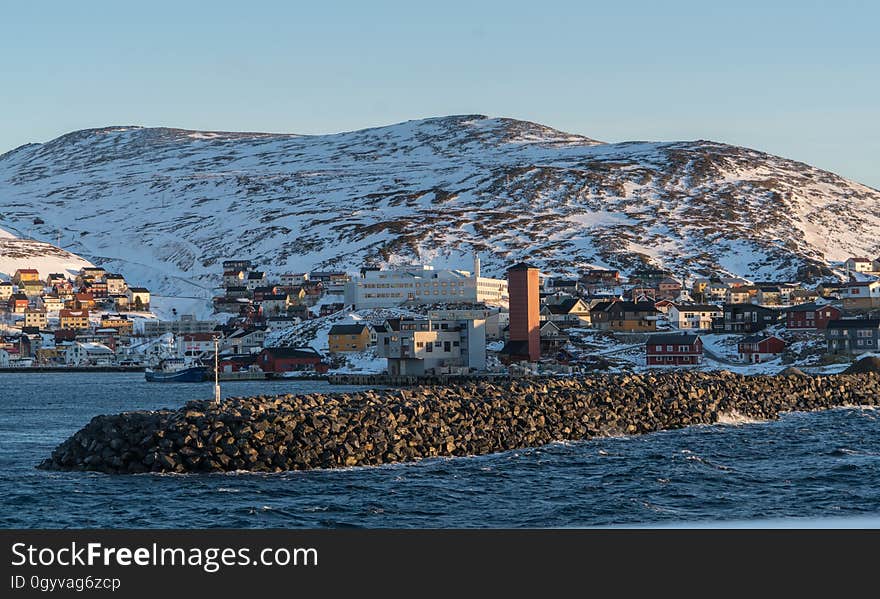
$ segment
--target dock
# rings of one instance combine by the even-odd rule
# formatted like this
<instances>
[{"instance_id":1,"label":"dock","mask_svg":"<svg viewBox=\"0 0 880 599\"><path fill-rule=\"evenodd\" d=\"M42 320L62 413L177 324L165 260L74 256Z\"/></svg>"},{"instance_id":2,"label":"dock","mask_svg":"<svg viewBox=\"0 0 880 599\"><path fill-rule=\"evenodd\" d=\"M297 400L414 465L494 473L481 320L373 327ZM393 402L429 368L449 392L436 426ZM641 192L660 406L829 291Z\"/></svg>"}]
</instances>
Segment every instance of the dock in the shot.
<instances>
[{"instance_id":1,"label":"dock","mask_svg":"<svg viewBox=\"0 0 880 599\"><path fill-rule=\"evenodd\" d=\"M331 374L326 377L330 384L341 385L399 386L400 387L426 385L448 385L472 382L486 382L490 383L505 382L524 377L514 376L507 374L479 374L457 375L393 375L381 373L383 374Z\"/></svg>"}]
</instances>

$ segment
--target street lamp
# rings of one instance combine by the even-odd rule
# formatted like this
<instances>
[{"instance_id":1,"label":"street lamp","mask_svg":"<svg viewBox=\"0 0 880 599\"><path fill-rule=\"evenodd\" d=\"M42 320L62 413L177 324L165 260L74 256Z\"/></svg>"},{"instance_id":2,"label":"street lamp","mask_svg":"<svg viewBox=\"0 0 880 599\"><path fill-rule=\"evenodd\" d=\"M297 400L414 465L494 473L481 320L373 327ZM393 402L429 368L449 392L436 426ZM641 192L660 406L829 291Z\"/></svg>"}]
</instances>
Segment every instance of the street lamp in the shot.
<instances>
[{"instance_id":1,"label":"street lamp","mask_svg":"<svg viewBox=\"0 0 880 599\"><path fill-rule=\"evenodd\" d=\"M214 393L214 398L215 404L220 405L221 398L219 380L218 355L219 351L218 349L219 339L218 335L213 337L214 345L214 359L215 373L214 380L215 378Z\"/></svg>"}]
</instances>

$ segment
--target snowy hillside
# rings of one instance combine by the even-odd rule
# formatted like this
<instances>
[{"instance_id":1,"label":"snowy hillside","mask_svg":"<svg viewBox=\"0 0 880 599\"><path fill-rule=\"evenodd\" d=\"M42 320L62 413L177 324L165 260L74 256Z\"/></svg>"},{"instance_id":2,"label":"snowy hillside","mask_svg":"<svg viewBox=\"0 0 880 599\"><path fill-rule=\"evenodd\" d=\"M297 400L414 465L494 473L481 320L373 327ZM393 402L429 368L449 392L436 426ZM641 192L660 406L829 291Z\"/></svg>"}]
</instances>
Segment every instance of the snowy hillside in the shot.
<instances>
[{"instance_id":1,"label":"snowy hillside","mask_svg":"<svg viewBox=\"0 0 880 599\"><path fill-rule=\"evenodd\" d=\"M0 229L0 280L9 280L17 269L33 268L38 270L42 279L53 273L73 275L83 267L92 266L90 262L80 257L48 243L25 239L19 239L7 231Z\"/></svg>"},{"instance_id":2,"label":"snowy hillside","mask_svg":"<svg viewBox=\"0 0 880 599\"><path fill-rule=\"evenodd\" d=\"M158 294L205 297L219 281L220 261L229 258L251 258L273 273L321 268L355 269L366 261L378 264L418 260L442 266L467 267L473 250L480 250L485 274L501 274L509 264L525 257L556 273L595 264L629 270L648 263L699 276L715 270L756 279L830 274L828 264L854 255L880 255L880 192L807 165L752 150L708 141L603 143L527 122L471 115L436 118L347 133L316 136L210 132L157 128L115 127L74 132L44 144L29 144L0 156L0 227L29 232L32 237L54 241L60 231L62 247L150 286ZM36 216L46 224L30 226Z\"/></svg>"}]
</instances>

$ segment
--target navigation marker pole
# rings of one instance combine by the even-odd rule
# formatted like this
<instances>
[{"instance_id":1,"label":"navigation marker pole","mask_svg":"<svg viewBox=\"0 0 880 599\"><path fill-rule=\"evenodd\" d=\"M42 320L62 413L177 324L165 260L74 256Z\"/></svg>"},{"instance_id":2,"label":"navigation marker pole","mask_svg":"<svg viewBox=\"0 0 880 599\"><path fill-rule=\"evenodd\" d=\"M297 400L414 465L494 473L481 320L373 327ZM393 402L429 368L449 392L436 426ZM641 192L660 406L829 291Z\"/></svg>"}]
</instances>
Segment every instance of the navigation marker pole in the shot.
<instances>
[{"instance_id":1,"label":"navigation marker pole","mask_svg":"<svg viewBox=\"0 0 880 599\"><path fill-rule=\"evenodd\" d=\"M215 373L214 398L215 404L220 405L221 397L219 381L218 356L218 336L213 337L215 354L214 355L215 369Z\"/></svg>"}]
</instances>

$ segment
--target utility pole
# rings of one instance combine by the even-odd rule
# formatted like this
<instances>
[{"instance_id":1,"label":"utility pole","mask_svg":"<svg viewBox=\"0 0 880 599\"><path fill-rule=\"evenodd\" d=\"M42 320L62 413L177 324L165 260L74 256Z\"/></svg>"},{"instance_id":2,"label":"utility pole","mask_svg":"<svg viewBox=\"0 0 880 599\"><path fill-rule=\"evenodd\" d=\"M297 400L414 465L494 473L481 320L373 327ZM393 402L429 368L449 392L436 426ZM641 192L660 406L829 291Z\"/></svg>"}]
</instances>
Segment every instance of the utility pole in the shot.
<instances>
[{"instance_id":1,"label":"utility pole","mask_svg":"<svg viewBox=\"0 0 880 599\"><path fill-rule=\"evenodd\" d=\"M218 355L219 351L218 349L219 341L218 335L213 337L214 345L214 357L215 375L214 398L215 404L220 405L221 397L219 381Z\"/></svg>"}]
</instances>

